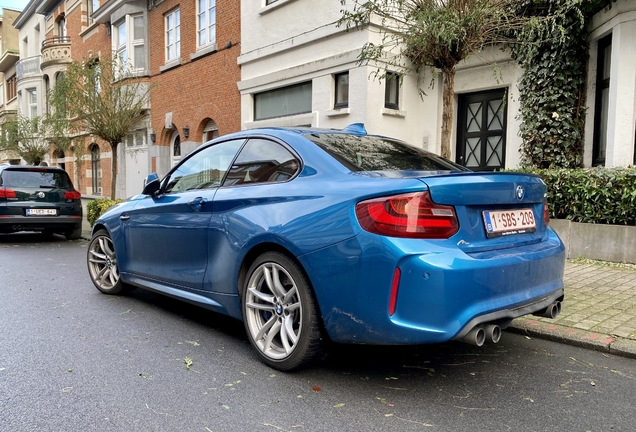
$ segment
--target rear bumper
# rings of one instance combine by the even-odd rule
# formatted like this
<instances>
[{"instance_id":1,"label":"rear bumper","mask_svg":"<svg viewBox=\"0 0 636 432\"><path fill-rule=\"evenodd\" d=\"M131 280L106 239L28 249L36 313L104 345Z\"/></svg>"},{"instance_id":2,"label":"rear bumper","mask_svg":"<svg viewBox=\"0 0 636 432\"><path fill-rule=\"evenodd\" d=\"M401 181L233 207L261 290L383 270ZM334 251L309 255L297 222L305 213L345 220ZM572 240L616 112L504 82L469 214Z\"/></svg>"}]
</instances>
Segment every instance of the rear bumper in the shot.
<instances>
[{"instance_id":1,"label":"rear bumper","mask_svg":"<svg viewBox=\"0 0 636 432\"><path fill-rule=\"evenodd\" d=\"M418 344L443 342L460 338L476 325L488 322L509 320L541 310L564 296L563 279L565 249L556 235L549 229L540 243L488 253L487 257L463 253L452 241L422 241L383 238L364 233L345 243L316 253L309 268L315 268L314 258L320 258L322 262L318 271L308 270L316 292L326 330L333 341L347 343L392 344ZM393 275L396 267L401 271L395 313L389 317L388 310Z\"/></svg>"}]
</instances>

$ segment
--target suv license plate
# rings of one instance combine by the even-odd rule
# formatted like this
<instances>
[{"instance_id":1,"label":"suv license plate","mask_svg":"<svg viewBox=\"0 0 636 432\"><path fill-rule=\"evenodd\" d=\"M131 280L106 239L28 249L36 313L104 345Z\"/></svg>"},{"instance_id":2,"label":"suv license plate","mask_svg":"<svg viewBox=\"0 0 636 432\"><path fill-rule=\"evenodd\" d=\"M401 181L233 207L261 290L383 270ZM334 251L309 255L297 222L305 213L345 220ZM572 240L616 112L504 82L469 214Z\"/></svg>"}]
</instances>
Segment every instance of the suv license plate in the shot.
<instances>
[{"instance_id":1,"label":"suv license plate","mask_svg":"<svg viewBox=\"0 0 636 432\"><path fill-rule=\"evenodd\" d=\"M55 216L58 214L57 213L56 209L27 209L26 211L26 215L29 216Z\"/></svg>"},{"instance_id":2,"label":"suv license plate","mask_svg":"<svg viewBox=\"0 0 636 432\"><path fill-rule=\"evenodd\" d=\"M485 211L482 213L486 230L487 237L490 238L508 235L531 233L536 231L536 223L532 209L525 208L525 209L504 210L496 211Z\"/></svg>"}]
</instances>

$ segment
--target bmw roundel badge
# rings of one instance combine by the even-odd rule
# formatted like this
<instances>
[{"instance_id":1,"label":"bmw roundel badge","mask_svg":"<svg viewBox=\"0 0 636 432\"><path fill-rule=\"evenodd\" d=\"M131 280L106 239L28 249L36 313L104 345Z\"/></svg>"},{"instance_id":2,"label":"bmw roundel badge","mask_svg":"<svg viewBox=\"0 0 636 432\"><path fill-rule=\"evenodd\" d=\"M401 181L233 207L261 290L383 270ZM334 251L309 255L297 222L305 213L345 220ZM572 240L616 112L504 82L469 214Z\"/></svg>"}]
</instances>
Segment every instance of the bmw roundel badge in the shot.
<instances>
[{"instance_id":1,"label":"bmw roundel badge","mask_svg":"<svg viewBox=\"0 0 636 432\"><path fill-rule=\"evenodd\" d=\"M516 189L516 196L517 200L521 201L524 197L525 195L525 191L523 186L519 185Z\"/></svg>"},{"instance_id":2,"label":"bmw roundel badge","mask_svg":"<svg viewBox=\"0 0 636 432\"><path fill-rule=\"evenodd\" d=\"M42 199L43 197L44 199L45 195L44 193L40 191L40 192L37 193L37 197Z\"/></svg>"}]
</instances>

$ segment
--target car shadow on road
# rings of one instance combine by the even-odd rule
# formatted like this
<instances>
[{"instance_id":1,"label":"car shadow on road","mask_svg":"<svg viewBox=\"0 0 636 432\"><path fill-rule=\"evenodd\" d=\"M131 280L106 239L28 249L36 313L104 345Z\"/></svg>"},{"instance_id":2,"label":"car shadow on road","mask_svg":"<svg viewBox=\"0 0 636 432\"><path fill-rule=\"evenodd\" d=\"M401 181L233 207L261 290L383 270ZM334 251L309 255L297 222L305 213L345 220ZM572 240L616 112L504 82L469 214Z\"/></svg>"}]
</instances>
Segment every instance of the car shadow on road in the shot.
<instances>
[{"instance_id":1,"label":"car shadow on road","mask_svg":"<svg viewBox=\"0 0 636 432\"><path fill-rule=\"evenodd\" d=\"M45 234L38 232L19 232L17 233L0 233L0 244L7 245L29 244L33 246L43 243L54 243L66 240L64 236L59 234ZM80 242L85 240L76 240Z\"/></svg>"},{"instance_id":2,"label":"car shadow on road","mask_svg":"<svg viewBox=\"0 0 636 432\"><path fill-rule=\"evenodd\" d=\"M505 357L508 352L508 341L516 336L505 333L500 344L489 344L479 347L459 342L452 342L441 344L402 346L345 345L327 342L323 354L318 361L308 368L325 369L337 374L361 373L385 375L390 370L408 370L412 373L429 374L434 370L441 368L451 373L454 369L465 373L464 367L471 367L477 364L487 365L490 361L494 363L498 362L497 358ZM137 289L125 296L159 308L164 312L174 315L215 331L240 344L248 343L244 326L242 322L218 313L155 293L140 289Z\"/></svg>"}]
</instances>

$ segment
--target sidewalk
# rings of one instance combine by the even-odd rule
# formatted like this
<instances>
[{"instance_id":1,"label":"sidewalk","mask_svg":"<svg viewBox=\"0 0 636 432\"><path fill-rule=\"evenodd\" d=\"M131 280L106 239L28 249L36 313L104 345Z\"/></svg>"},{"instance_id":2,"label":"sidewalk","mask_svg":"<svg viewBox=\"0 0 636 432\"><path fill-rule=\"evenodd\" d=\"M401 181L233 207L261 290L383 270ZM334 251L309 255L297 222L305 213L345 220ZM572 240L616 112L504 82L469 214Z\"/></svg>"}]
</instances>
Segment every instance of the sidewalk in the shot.
<instances>
[{"instance_id":1,"label":"sidewalk","mask_svg":"<svg viewBox=\"0 0 636 432\"><path fill-rule=\"evenodd\" d=\"M627 357L636 358L636 267L615 267L595 263L583 264L567 261L565 268L565 298L562 304L561 314L554 320L531 316L515 319L508 329L514 332L597 350Z\"/></svg>"}]
</instances>

